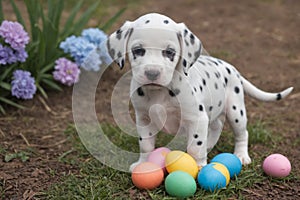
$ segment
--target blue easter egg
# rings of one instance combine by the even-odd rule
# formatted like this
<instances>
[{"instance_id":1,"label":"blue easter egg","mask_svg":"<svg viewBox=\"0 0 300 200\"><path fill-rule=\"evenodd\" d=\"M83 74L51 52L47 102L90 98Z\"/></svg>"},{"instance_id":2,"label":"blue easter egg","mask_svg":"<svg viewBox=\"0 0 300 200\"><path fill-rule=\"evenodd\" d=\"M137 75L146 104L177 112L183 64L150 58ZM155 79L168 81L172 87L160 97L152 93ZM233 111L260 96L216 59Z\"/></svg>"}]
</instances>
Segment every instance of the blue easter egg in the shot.
<instances>
[{"instance_id":1,"label":"blue easter egg","mask_svg":"<svg viewBox=\"0 0 300 200\"><path fill-rule=\"evenodd\" d=\"M230 175L230 178L235 178L233 177L238 176L242 169L242 164L240 160L236 155L229 153L223 153L216 155L211 161L211 162L215 162L220 163L226 166L229 171Z\"/></svg>"},{"instance_id":2,"label":"blue easter egg","mask_svg":"<svg viewBox=\"0 0 300 200\"><path fill-rule=\"evenodd\" d=\"M202 168L199 173L197 178L198 182L201 187L202 188L208 191L214 192L215 191L219 189L223 188L227 186L230 180L230 175L228 170L223 164L217 163L210 163Z\"/></svg>"}]
</instances>

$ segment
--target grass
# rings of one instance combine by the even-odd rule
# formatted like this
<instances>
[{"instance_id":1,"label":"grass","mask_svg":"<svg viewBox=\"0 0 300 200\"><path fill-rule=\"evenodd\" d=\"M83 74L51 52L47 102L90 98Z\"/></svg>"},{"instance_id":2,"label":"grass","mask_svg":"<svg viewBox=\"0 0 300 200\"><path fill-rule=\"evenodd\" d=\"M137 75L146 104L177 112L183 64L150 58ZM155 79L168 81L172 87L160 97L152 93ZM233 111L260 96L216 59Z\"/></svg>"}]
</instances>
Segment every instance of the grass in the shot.
<instances>
[{"instance_id":1,"label":"grass","mask_svg":"<svg viewBox=\"0 0 300 200\"><path fill-rule=\"evenodd\" d=\"M131 178L129 173L121 172L106 166L102 164L88 153L78 138L75 128L71 124L65 132L72 144L73 148L58 158L62 162L78 166L78 173L67 174L63 177L61 182L51 186L44 194L47 199L130 199L174 199L167 194L163 185L151 191L145 191L137 189L131 182ZM244 167L241 174L236 179L231 181L227 188L213 193L207 192L198 187L197 192L192 199L226 199L230 198L239 199L244 199L243 194L248 192L254 184L257 184L265 181L278 182L278 184L282 184L296 178L292 175L287 178L278 180L270 178L264 175L261 169L261 163L268 152L260 152L260 154L251 155L254 161L249 165ZM272 149L273 144L280 138L274 137L262 122L258 122L248 127L250 138L250 145L267 145ZM117 128L107 123L103 128L111 141L125 149L134 149L135 152L138 148L137 139L122 132ZM234 138L229 131L225 131L221 137L219 144L210 154L209 158L221 152L231 152L233 149L234 140L229 138ZM160 135L161 144L166 144L172 137L165 134ZM0 195L1 193L1 183L0 185Z\"/></svg>"}]
</instances>

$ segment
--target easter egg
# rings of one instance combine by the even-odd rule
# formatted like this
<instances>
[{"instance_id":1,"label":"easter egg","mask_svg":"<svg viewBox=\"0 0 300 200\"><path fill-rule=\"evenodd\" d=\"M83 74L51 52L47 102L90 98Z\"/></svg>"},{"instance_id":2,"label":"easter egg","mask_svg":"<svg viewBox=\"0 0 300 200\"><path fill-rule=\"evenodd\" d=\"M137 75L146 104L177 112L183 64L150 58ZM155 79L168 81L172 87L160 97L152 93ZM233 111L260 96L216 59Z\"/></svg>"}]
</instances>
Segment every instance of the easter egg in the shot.
<instances>
[{"instance_id":1,"label":"easter egg","mask_svg":"<svg viewBox=\"0 0 300 200\"><path fill-rule=\"evenodd\" d=\"M185 198L193 196L196 191L197 187L197 185L195 179L189 174L185 172L181 171L175 171L168 175L165 180L165 187L168 194L175 197L181 198Z\"/></svg>"},{"instance_id":2,"label":"easter egg","mask_svg":"<svg viewBox=\"0 0 300 200\"><path fill-rule=\"evenodd\" d=\"M201 187L207 191L211 191L212 192L225 187L227 186L230 180L230 175L228 170L223 164L219 163L210 163L202 168L198 175L198 182Z\"/></svg>"},{"instance_id":3,"label":"easter egg","mask_svg":"<svg viewBox=\"0 0 300 200\"><path fill-rule=\"evenodd\" d=\"M264 161L262 167L265 173L270 176L278 178L282 178L287 176L290 174L291 168L291 164L287 157L284 156L280 154L270 154Z\"/></svg>"},{"instance_id":4,"label":"easter egg","mask_svg":"<svg viewBox=\"0 0 300 200\"><path fill-rule=\"evenodd\" d=\"M215 162L220 163L226 166L230 174L230 178L232 178L239 175L242 169L242 164L240 160L236 155L229 153L223 153L216 155L211 161L211 162Z\"/></svg>"},{"instance_id":5,"label":"easter egg","mask_svg":"<svg viewBox=\"0 0 300 200\"><path fill-rule=\"evenodd\" d=\"M153 189L159 186L162 182L164 178L164 173L160 166L157 165L157 164L149 162L145 162L138 165L133 169L131 177L132 179L133 184L140 189Z\"/></svg>"},{"instance_id":6,"label":"easter egg","mask_svg":"<svg viewBox=\"0 0 300 200\"><path fill-rule=\"evenodd\" d=\"M166 171L165 164L165 160L166 156L171 150L165 147L161 147L159 148L158 148L152 151L149 155L147 159L148 162L151 162L156 164L160 166L164 171L165 173Z\"/></svg>"},{"instance_id":7,"label":"easter egg","mask_svg":"<svg viewBox=\"0 0 300 200\"><path fill-rule=\"evenodd\" d=\"M192 177L196 178L196 177L198 173L198 167L196 161L188 154L184 152L180 151L172 151L166 155L165 165L168 172L171 173L178 170L183 171L189 173Z\"/></svg>"}]
</instances>

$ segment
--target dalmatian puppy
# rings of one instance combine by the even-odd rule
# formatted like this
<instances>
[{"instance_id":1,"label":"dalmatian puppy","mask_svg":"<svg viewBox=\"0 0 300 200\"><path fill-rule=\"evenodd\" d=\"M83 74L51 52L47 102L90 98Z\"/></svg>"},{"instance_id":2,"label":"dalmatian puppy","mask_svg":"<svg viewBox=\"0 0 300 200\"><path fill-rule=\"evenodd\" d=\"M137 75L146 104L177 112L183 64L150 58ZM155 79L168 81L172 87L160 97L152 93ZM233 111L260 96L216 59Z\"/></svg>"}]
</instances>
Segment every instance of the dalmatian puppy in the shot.
<instances>
[{"instance_id":1,"label":"dalmatian puppy","mask_svg":"<svg viewBox=\"0 0 300 200\"><path fill-rule=\"evenodd\" d=\"M162 129L168 133L174 133L187 134L187 151L196 161L199 166L207 165L207 152L214 147L220 136L225 119L229 122L233 130L235 138L235 147L234 152L239 158L243 164L249 164L251 160L248 153L248 133L246 128L247 122L246 110L244 100L244 92L259 100L266 101L274 101L282 99L292 91L292 87L278 93L270 93L260 90L239 74L235 67L225 61L203 54L203 48L200 40L182 23L177 23L168 17L160 14L153 13L142 16L134 21L128 21L119 29L110 35L106 45L111 56L122 69L125 64L125 58L128 54L133 76L130 87L132 104L135 110L137 131L139 135L140 157L138 161L131 165L131 170L139 163L146 161L148 155L155 147L155 141L156 133Z\"/></svg>"}]
</instances>

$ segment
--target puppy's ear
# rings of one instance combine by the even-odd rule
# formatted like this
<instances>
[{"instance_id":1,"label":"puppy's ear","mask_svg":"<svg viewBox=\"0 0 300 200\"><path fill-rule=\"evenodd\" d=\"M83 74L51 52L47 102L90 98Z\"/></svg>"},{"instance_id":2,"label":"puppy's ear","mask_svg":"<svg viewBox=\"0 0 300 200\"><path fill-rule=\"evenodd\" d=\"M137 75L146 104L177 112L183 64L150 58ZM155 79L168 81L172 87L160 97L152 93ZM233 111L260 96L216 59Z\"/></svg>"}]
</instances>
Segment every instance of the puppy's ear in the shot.
<instances>
[{"instance_id":1,"label":"puppy's ear","mask_svg":"<svg viewBox=\"0 0 300 200\"><path fill-rule=\"evenodd\" d=\"M198 37L195 36L187 27L184 23L179 23L178 25L177 23L178 29L178 38L180 42L181 46L181 60L179 64L180 64L182 69L183 69L184 74L187 75L188 74L188 70L202 53L202 46L201 42Z\"/></svg>"},{"instance_id":2,"label":"puppy's ear","mask_svg":"<svg viewBox=\"0 0 300 200\"><path fill-rule=\"evenodd\" d=\"M121 28L120 28L116 31L110 35L107 41L107 47L110 55L113 60L118 64L121 69L124 67L126 55L126 52L128 40L130 37L133 31L133 22L127 21L126 21Z\"/></svg>"}]
</instances>

